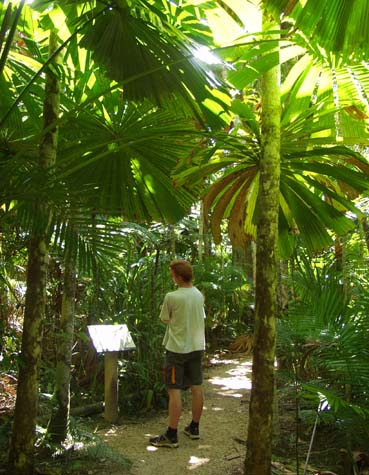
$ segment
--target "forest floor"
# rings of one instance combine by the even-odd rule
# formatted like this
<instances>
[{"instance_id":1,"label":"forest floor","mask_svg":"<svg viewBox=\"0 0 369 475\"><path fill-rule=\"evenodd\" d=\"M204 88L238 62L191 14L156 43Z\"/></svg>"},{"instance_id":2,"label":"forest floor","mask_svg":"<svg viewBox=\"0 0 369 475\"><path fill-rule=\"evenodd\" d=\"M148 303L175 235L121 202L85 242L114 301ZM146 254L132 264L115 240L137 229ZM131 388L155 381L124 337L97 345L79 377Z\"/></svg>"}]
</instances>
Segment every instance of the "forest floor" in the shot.
<instances>
[{"instance_id":1,"label":"forest floor","mask_svg":"<svg viewBox=\"0 0 369 475\"><path fill-rule=\"evenodd\" d=\"M204 369L204 382L205 404L200 426L200 440L191 440L183 434L183 428L191 421L191 397L188 391L183 394L183 412L179 428L179 449L157 448L150 445L149 438L164 432L167 426L167 410L160 410L154 413L127 417L122 415L118 425L109 425L101 415L75 421L81 442L74 444L70 450L60 458L40 453L37 459L36 475L177 475L181 474L206 475L240 475L244 472L243 468L246 452L247 425L251 383L251 360L249 354L225 352L208 358ZM281 387L278 391L279 408L278 413L279 428L278 443L273 449L274 454L272 468L273 475L290 475L298 473L294 452L295 440L295 407L290 394ZM328 439L323 433L323 440L314 444L318 447L314 467L309 465L303 473L310 474L338 474L343 473L334 462L338 460L337 449L333 450L333 459L321 455L328 450ZM306 437L299 437L300 471L307 453L312 427L308 427ZM3 408L9 408L15 402L15 387L11 388L12 381L8 381L7 391L0 392L6 399L0 398ZM2 463L0 457L0 475L10 475ZM5 448L0 445L1 452L5 453ZM83 444L83 433L87 440Z\"/></svg>"},{"instance_id":2,"label":"forest floor","mask_svg":"<svg viewBox=\"0 0 369 475\"><path fill-rule=\"evenodd\" d=\"M241 354L225 354L221 356L208 357L204 369L204 387L205 403L200 426L200 440L191 440L183 434L183 429L191 420L191 396L189 391L183 393L183 410L179 428L179 449L157 448L150 445L149 438L164 432L167 426L167 410L161 410L149 414L126 417L122 415L117 425L109 425L101 415L75 421L80 441L72 446L62 457L48 455L46 450L40 449L36 458L36 475L177 475L187 473L197 475L242 475L246 449L248 409L251 386L251 361L249 356ZM1 378L0 399L2 424L5 419L9 430L11 417L14 410L16 390L16 381ZM6 459L4 455L7 451L2 436L0 448L3 455L0 459L0 475L10 475L5 465ZM83 433L87 439L83 443Z\"/></svg>"},{"instance_id":3,"label":"forest floor","mask_svg":"<svg viewBox=\"0 0 369 475\"><path fill-rule=\"evenodd\" d=\"M167 411L160 411L156 415L141 421L123 421L122 424L97 431L99 435L113 450L129 460L131 464L130 468L119 472L106 471L99 466L99 475L147 475L156 474L175 475L187 473L197 475L233 475L242 474L246 448L245 443L247 432L248 407L251 385L251 360L240 355L220 358L212 357L204 371L204 384L205 404L200 426L200 440L191 440L183 434L183 429L191 420L191 395L184 392L183 403L183 412L179 428L179 449L157 448L150 445L149 438L164 432L167 426ZM91 470L89 475L94 475L95 471Z\"/></svg>"}]
</instances>

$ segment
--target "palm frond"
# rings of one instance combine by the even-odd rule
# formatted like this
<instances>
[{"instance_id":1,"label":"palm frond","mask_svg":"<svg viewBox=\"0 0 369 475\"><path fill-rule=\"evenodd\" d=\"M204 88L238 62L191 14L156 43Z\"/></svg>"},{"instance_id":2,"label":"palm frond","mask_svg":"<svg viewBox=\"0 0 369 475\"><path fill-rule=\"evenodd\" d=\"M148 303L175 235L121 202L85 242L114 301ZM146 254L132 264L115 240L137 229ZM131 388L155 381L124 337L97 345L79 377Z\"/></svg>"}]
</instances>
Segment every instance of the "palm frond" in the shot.
<instances>
[{"instance_id":1,"label":"palm frond","mask_svg":"<svg viewBox=\"0 0 369 475\"><path fill-rule=\"evenodd\" d=\"M68 117L68 129L71 133L70 137L65 137L65 145L62 147L57 180L67 180L71 189L81 196L80 190L84 192L86 201L98 209L120 214L131 220L178 220L189 207L194 199L187 188L175 189L172 182L171 173L179 159L191 154L199 134L191 123L186 123L182 120L173 120L170 114L164 111L155 111L149 106L139 108L121 101L119 107L112 103L112 109L108 110L109 102L105 102L104 108L100 108L100 113L85 111L77 117Z\"/></svg>"},{"instance_id":2,"label":"palm frond","mask_svg":"<svg viewBox=\"0 0 369 475\"><path fill-rule=\"evenodd\" d=\"M320 401L326 401L335 414L341 417L346 416L345 418L347 421L347 418L354 415L358 416L361 420L366 422L369 417L369 409L361 405L349 402L345 399L343 395L336 391L325 388L321 386L311 384L307 384L303 383L302 385L303 392L302 396L306 397L309 395L319 396Z\"/></svg>"},{"instance_id":3,"label":"palm frond","mask_svg":"<svg viewBox=\"0 0 369 475\"><path fill-rule=\"evenodd\" d=\"M151 14L140 12L139 8L130 10L126 7L122 7L119 2L112 2L112 6L97 14L93 23L83 35L80 45L90 50L93 58L99 65L103 65L109 77L123 86L124 95L127 100L142 100L149 97L155 104L161 105L174 95L180 96L193 113L201 120L201 112L213 123L223 123L203 105L207 99L221 103L223 108L227 107L225 103L221 101L219 97L211 94L211 90L215 85L220 86L220 82L194 59L195 46L174 28L166 22L163 16L155 23L153 19L156 13L151 5L145 2L145 9L151 9Z\"/></svg>"},{"instance_id":4,"label":"palm frond","mask_svg":"<svg viewBox=\"0 0 369 475\"><path fill-rule=\"evenodd\" d=\"M92 215L89 210L79 210L78 213L71 211L58 216L54 221L52 238L53 250L59 254L67 251L73 254L79 274L92 275L97 264L101 271L108 272L111 268L113 262L118 262L121 258L121 254L127 243L127 240L134 236L138 239L148 242L155 246L156 244L156 236L145 227L137 223L108 219L104 216Z\"/></svg>"},{"instance_id":5,"label":"palm frond","mask_svg":"<svg viewBox=\"0 0 369 475\"><path fill-rule=\"evenodd\" d=\"M367 54L367 46L369 39L369 29L367 21L367 2L359 0L354 2L348 2L344 0L324 0L318 2L314 0L307 0L302 7L301 2L291 2L288 0L268 0L267 4L267 8L273 10L277 17L292 18L294 28L298 28L312 42L316 43L325 50L341 56L345 59L356 58L360 61L368 59Z\"/></svg>"},{"instance_id":6,"label":"palm frond","mask_svg":"<svg viewBox=\"0 0 369 475\"><path fill-rule=\"evenodd\" d=\"M289 305L287 314L278 321L277 353L283 358L288 347L288 358L295 369L297 377L301 378L302 396L306 398L316 397L319 401L327 401L326 410L333 411L343 424L348 425L350 420L355 417L368 419L369 346L367 336L368 321L367 310L368 306L366 288L360 298L356 295L354 300L351 295L344 291L341 280L328 264L324 266L303 256L294 272L293 281L296 297ZM310 379L315 376L315 381L305 382L309 374L310 370Z\"/></svg>"}]
</instances>

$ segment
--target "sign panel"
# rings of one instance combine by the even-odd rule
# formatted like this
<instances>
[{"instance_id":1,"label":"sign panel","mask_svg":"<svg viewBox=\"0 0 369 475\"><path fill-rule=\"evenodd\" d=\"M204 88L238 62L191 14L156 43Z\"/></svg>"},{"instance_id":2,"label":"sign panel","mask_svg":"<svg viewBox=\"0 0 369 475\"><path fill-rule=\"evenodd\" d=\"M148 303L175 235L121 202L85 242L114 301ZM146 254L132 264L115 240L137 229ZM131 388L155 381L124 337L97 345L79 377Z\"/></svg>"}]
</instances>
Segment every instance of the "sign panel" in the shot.
<instances>
[{"instance_id":1,"label":"sign panel","mask_svg":"<svg viewBox=\"0 0 369 475\"><path fill-rule=\"evenodd\" d=\"M88 325L88 331L95 348L98 353L107 352L113 352L136 349L136 347L126 324L119 325Z\"/></svg>"}]
</instances>

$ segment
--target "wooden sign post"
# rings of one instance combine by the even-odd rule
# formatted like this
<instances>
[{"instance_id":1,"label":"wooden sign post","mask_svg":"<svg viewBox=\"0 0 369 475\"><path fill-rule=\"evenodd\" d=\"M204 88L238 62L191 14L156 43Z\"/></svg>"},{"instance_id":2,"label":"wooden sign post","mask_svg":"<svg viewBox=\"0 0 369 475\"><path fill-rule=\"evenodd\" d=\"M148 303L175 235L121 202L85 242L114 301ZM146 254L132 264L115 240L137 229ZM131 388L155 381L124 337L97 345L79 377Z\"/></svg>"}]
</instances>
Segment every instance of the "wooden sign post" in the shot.
<instances>
[{"instance_id":1,"label":"wooden sign post","mask_svg":"<svg viewBox=\"0 0 369 475\"><path fill-rule=\"evenodd\" d=\"M112 423L116 422L119 416L118 407L118 352L106 352L104 356L104 398L105 402L104 411L104 418L108 421Z\"/></svg>"},{"instance_id":2,"label":"wooden sign post","mask_svg":"<svg viewBox=\"0 0 369 475\"><path fill-rule=\"evenodd\" d=\"M120 351L124 351L131 350L136 348L128 329L127 325L91 325L87 327L94 346L98 353L104 353L104 388L105 396L104 417L108 422L115 423L118 419L119 415L118 406L118 357Z\"/></svg>"}]
</instances>

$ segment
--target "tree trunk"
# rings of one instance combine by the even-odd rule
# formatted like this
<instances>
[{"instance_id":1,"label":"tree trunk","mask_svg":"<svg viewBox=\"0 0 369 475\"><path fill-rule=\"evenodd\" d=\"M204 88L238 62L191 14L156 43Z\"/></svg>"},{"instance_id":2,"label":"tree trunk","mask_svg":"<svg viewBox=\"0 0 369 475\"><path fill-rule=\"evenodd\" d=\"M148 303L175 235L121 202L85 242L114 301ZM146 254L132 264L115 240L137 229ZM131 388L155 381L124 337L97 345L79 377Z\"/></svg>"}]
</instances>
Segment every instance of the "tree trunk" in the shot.
<instances>
[{"instance_id":1,"label":"tree trunk","mask_svg":"<svg viewBox=\"0 0 369 475\"><path fill-rule=\"evenodd\" d=\"M362 228L366 245L368 251L369 253L369 228L368 221L366 216L363 216L360 221Z\"/></svg>"},{"instance_id":2,"label":"tree trunk","mask_svg":"<svg viewBox=\"0 0 369 475\"><path fill-rule=\"evenodd\" d=\"M59 336L57 342L57 358L54 397L56 404L51 416L48 427L48 433L52 442L56 443L60 443L64 441L68 435L70 408L70 385L72 354L74 330L75 298L76 283L75 260L74 252L69 248L66 252L64 262L65 263L64 276L61 319Z\"/></svg>"},{"instance_id":3,"label":"tree trunk","mask_svg":"<svg viewBox=\"0 0 369 475\"><path fill-rule=\"evenodd\" d=\"M8 310L7 312L8 304L8 293L6 288L5 279L5 262L4 262L2 245L3 241L3 233L0 227L0 266L1 272L4 276L0 276L0 354L2 354L3 350L4 335L6 330L8 326Z\"/></svg>"},{"instance_id":4,"label":"tree trunk","mask_svg":"<svg viewBox=\"0 0 369 475\"><path fill-rule=\"evenodd\" d=\"M50 219L50 209L45 201L38 201L35 205L35 219L37 220L31 232L28 254L27 281L21 356L14 420L9 456L9 464L14 475L32 475L34 464L33 451L34 447L36 422L38 408L39 366L41 357L42 325L45 315L48 251L47 229ZM57 122L59 106L59 87L57 79L49 69L46 75L44 109L44 133L40 145L39 166L47 172L55 163L57 146ZM49 50L51 54L57 49L56 35L51 32Z\"/></svg>"},{"instance_id":5,"label":"tree trunk","mask_svg":"<svg viewBox=\"0 0 369 475\"><path fill-rule=\"evenodd\" d=\"M38 405L39 364L41 355L42 323L45 312L45 295L48 254L46 241L40 237L35 237L30 241L27 272L27 282L21 356L13 429L10 450L9 462L14 474L28 475L33 473L33 449L35 438L35 430Z\"/></svg>"},{"instance_id":6,"label":"tree trunk","mask_svg":"<svg viewBox=\"0 0 369 475\"><path fill-rule=\"evenodd\" d=\"M280 160L280 96L279 79L280 69L278 65L263 75L262 82L262 157L260 163L260 217L257 230L256 271L256 289L255 293L256 309L251 398L249 412L249 421L247 443L247 452L245 462L245 475L270 475L271 467L273 420L275 340L276 336L275 323L275 316L277 305L277 254L279 194ZM272 26L269 17L264 11L263 20L263 31L267 32ZM278 55L278 45L276 40L275 51Z\"/></svg>"}]
</instances>

